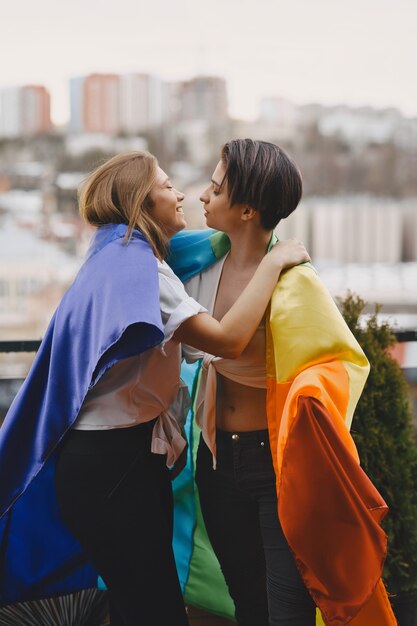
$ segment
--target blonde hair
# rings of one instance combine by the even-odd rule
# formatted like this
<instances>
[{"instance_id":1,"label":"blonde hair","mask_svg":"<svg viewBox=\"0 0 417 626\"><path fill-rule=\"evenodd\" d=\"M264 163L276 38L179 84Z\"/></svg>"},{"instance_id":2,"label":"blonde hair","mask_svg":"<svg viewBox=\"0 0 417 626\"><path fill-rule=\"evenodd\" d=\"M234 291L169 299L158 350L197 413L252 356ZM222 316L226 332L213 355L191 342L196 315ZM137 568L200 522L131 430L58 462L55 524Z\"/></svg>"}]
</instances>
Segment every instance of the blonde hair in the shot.
<instances>
[{"instance_id":1,"label":"blonde hair","mask_svg":"<svg viewBox=\"0 0 417 626\"><path fill-rule=\"evenodd\" d=\"M123 223L128 225L126 240L130 238L133 229L139 229L149 242L156 257L162 260L165 256L168 244L168 239L162 228L153 220L149 211L152 207L150 193L156 181L158 163L156 158L147 151L135 151L114 156L96 169L89 175L79 191L79 210L81 215L86 222L96 227L106 224L112 223L116 224Z\"/></svg>"}]
</instances>

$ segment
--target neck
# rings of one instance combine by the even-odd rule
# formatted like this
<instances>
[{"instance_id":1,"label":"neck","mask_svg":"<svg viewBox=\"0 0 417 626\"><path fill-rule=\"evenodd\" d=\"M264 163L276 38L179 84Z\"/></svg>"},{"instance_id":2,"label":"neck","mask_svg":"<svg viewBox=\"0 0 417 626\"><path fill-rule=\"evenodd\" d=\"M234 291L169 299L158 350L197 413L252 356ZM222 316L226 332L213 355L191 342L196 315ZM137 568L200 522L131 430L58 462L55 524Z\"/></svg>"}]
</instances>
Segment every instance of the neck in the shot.
<instances>
[{"instance_id":1,"label":"neck","mask_svg":"<svg viewBox=\"0 0 417 626\"><path fill-rule=\"evenodd\" d=\"M247 228L237 232L231 233L227 233L231 242L231 248L229 256L229 262L234 266L242 269L246 267L257 266L265 255L269 244L272 232L257 228L253 229Z\"/></svg>"}]
</instances>

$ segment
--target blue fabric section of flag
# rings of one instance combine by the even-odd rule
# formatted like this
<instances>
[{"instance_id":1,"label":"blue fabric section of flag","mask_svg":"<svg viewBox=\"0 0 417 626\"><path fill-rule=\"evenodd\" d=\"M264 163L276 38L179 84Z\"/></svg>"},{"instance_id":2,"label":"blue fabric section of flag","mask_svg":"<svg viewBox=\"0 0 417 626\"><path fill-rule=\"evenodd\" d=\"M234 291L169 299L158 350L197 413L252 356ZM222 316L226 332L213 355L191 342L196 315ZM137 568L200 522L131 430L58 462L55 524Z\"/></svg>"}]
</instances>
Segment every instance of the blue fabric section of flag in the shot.
<instances>
[{"instance_id":1,"label":"blue fabric section of flag","mask_svg":"<svg viewBox=\"0 0 417 626\"><path fill-rule=\"evenodd\" d=\"M95 569L87 560L80 545L62 524L54 492L55 454L53 454L34 480L28 486L23 495L0 521L0 534L2 538L0 598L2 605L24 600L28 600L70 593L85 588L96 587L97 573Z\"/></svg>"},{"instance_id":2,"label":"blue fabric section of flag","mask_svg":"<svg viewBox=\"0 0 417 626\"><path fill-rule=\"evenodd\" d=\"M103 580L100 576L98 576L97 583L97 589L98 589L103 591L107 589L107 588Z\"/></svg>"},{"instance_id":3,"label":"blue fabric section of flag","mask_svg":"<svg viewBox=\"0 0 417 626\"><path fill-rule=\"evenodd\" d=\"M170 251L166 260L178 277L184 282L200 272L218 260L213 249L212 242L212 236L217 232L211 229L195 231L191 230L186 231L182 231L172 238L170 244Z\"/></svg>"},{"instance_id":4,"label":"blue fabric section of flag","mask_svg":"<svg viewBox=\"0 0 417 626\"><path fill-rule=\"evenodd\" d=\"M1 604L73 591L97 584L97 575L84 558L80 546L60 522L53 479L56 446L74 422L87 392L100 378L107 369L120 360L147 350L163 341L163 328L160 311L157 264L150 245L140 233L135 230L128 244L124 238L127 229L125 225L110 225L98 229L87 259L55 312L27 378L11 406L0 431L0 514L4 516L0 526L0 548Z\"/></svg>"},{"instance_id":5,"label":"blue fabric section of flag","mask_svg":"<svg viewBox=\"0 0 417 626\"><path fill-rule=\"evenodd\" d=\"M194 417L192 407L188 414L185 429L189 446L188 450L186 467L173 482L174 498L174 527L173 546L180 583L183 593L189 574L189 568L193 547L193 533L195 521L195 502L193 474L194 470L192 454L193 444L193 421ZM181 377L188 387L190 395L192 395L194 379L201 363L191 364L183 363L181 369Z\"/></svg>"},{"instance_id":6,"label":"blue fabric section of flag","mask_svg":"<svg viewBox=\"0 0 417 626\"><path fill-rule=\"evenodd\" d=\"M193 549L193 536L196 520L196 514L194 492L195 487L194 480L193 442L192 437L194 416L192 407L187 417L186 429L189 446L186 467L173 483L175 508L174 509L174 534L173 545L181 587L184 592L189 575L189 570ZM205 230L201 231L183 231L179 233L171 240L170 251L167 261L173 270L183 282L207 268L218 260L212 245L212 237L218 233L212 230ZM201 363L187 364L183 362L181 368L181 377L187 385L192 398L195 391L195 380Z\"/></svg>"}]
</instances>

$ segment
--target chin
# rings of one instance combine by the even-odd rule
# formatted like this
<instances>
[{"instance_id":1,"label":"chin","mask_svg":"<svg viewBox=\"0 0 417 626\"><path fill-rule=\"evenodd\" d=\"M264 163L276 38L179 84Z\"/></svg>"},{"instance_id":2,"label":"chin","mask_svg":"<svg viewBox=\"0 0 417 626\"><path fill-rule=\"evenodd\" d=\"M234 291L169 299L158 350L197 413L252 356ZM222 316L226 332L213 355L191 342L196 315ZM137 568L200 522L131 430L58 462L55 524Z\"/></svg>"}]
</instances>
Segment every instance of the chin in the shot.
<instances>
[{"instance_id":1,"label":"chin","mask_svg":"<svg viewBox=\"0 0 417 626\"><path fill-rule=\"evenodd\" d=\"M172 235L170 236L173 236L179 232L183 230L187 227L187 224L185 220L183 220L182 223L176 225L172 230Z\"/></svg>"}]
</instances>

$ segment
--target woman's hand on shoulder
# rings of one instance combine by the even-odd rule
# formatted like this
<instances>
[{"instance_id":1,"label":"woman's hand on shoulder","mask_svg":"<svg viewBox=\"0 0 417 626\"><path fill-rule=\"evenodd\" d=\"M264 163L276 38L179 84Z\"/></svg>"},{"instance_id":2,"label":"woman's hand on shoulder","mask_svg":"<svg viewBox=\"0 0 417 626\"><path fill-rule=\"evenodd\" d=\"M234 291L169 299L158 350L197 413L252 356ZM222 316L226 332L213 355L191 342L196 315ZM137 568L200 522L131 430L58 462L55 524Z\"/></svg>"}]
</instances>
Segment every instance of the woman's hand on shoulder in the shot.
<instances>
[{"instance_id":1,"label":"woman's hand on shoulder","mask_svg":"<svg viewBox=\"0 0 417 626\"><path fill-rule=\"evenodd\" d=\"M225 358L237 358L245 348L253 335L261 320L282 270L310 260L309 256L302 243L296 240L287 240L276 244L270 252L263 257L251 280L230 309L219 322L205 313L200 313L184 321L174 334L174 339L187 344L208 353Z\"/></svg>"},{"instance_id":2,"label":"woman's hand on shoulder","mask_svg":"<svg viewBox=\"0 0 417 626\"><path fill-rule=\"evenodd\" d=\"M278 266L282 270L311 260L309 255L302 242L296 239L290 239L286 240L283 240L277 243L264 258L270 262L272 262Z\"/></svg>"}]
</instances>

